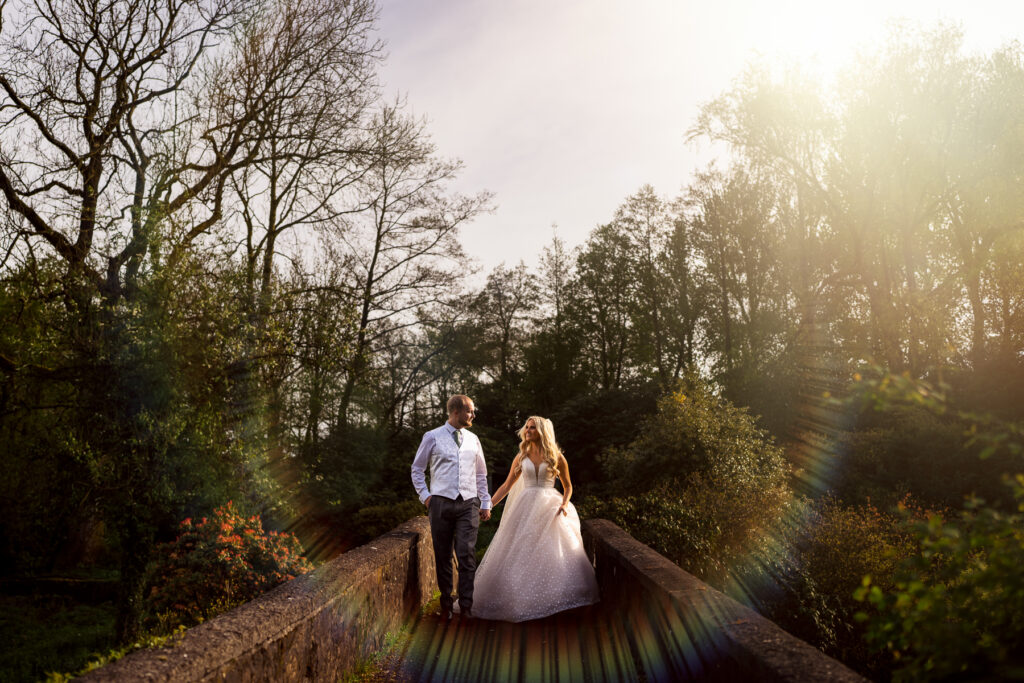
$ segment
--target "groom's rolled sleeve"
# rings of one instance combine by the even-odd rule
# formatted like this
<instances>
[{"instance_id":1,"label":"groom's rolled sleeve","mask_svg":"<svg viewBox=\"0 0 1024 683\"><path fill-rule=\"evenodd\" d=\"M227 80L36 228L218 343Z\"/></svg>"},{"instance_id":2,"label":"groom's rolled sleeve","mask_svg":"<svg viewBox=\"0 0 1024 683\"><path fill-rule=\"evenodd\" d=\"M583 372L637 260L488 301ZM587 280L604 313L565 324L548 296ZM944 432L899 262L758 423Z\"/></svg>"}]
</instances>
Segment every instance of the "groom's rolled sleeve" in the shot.
<instances>
[{"instance_id":1,"label":"groom's rolled sleeve","mask_svg":"<svg viewBox=\"0 0 1024 683\"><path fill-rule=\"evenodd\" d=\"M429 464L430 454L434 446L434 436L429 432L424 435L411 467L411 476L413 484L421 502L425 503L426 499L431 495L426 483L426 470Z\"/></svg>"},{"instance_id":2,"label":"groom's rolled sleeve","mask_svg":"<svg viewBox=\"0 0 1024 683\"><path fill-rule=\"evenodd\" d=\"M487 510L491 509L491 499L488 490L486 464L483 453L482 446L477 439L476 474L477 488L482 510Z\"/></svg>"}]
</instances>

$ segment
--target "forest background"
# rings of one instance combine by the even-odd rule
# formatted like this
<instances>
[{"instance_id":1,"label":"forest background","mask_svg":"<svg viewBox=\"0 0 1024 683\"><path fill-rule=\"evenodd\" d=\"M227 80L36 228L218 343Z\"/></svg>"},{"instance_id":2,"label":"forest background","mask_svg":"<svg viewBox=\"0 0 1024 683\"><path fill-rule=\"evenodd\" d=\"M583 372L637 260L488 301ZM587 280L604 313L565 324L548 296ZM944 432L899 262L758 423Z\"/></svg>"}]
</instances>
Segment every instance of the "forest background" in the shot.
<instances>
[{"instance_id":1,"label":"forest background","mask_svg":"<svg viewBox=\"0 0 1024 683\"><path fill-rule=\"evenodd\" d=\"M421 513L407 469L422 432L440 423L449 394L471 394L494 488L517 450L514 432L533 413L551 417L571 467L581 513L610 518L690 571L752 604L795 634L871 676L1003 675L1020 669L1023 540L1020 522L1024 355L1024 51L1015 43L986 54L969 54L956 27L902 29L831 83L753 65L700 111L689 136L722 144L730 151L674 197L641 186L575 250L553 235L531 261L478 274L459 246L459 230L491 205L490 195L461 196L449 188L461 165L436 151L422 122L382 95L376 76L383 50L372 32L378 8L370 0L310 0L256 4L241 0L132 0L107 4L60 0L0 13L0 182L5 210L0 220L0 555L8 576L108 574L119 589L100 629L99 643L137 640L152 604L152 566L185 519L210 517L227 502L274 530L294 532L310 560L322 561Z\"/></svg>"}]
</instances>

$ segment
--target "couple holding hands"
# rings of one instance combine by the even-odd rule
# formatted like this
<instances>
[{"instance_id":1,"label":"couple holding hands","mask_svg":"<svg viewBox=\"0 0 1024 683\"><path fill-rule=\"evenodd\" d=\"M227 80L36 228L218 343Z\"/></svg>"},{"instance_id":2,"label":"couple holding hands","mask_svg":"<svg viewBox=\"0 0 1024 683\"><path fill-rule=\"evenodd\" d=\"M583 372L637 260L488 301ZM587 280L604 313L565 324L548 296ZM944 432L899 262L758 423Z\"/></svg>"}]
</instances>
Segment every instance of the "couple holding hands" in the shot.
<instances>
[{"instance_id":1,"label":"couple holding hands","mask_svg":"<svg viewBox=\"0 0 1024 683\"><path fill-rule=\"evenodd\" d=\"M570 501L572 490L567 463L558 446L550 420L531 416L518 432L520 446L507 477L492 497L488 494L486 465L479 439L468 430L475 416L474 402L466 395L455 395L448 400L448 422L424 435L411 468L413 485L428 510L443 617L450 618L454 609L452 559L453 549L458 563L458 603L462 616L516 622L545 617L560 611L598 602L596 575L583 548L578 514ZM506 507L497 531L478 568L474 557L479 523L490 519L491 507L506 499ZM555 478L561 480L563 493L554 488Z\"/></svg>"}]
</instances>

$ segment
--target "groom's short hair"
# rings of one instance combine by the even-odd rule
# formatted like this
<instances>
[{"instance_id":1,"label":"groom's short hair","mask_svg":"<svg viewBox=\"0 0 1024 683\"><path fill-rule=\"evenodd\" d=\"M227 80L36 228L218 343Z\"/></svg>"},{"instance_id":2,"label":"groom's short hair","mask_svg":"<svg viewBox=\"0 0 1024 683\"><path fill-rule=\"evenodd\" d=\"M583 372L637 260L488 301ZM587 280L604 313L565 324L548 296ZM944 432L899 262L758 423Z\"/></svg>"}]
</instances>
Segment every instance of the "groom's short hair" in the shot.
<instances>
[{"instance_id":1,"label":"groom's short hair","mask_svg":"<svg viewBox=\"0 0 1024 683\"><path fill-rule=\"evenodd\" d=\"M447 402L447 412L450 414L455 411L464 409L472 400L468 396L460 394L451 396Z\"/></svg>"}]
</instances>

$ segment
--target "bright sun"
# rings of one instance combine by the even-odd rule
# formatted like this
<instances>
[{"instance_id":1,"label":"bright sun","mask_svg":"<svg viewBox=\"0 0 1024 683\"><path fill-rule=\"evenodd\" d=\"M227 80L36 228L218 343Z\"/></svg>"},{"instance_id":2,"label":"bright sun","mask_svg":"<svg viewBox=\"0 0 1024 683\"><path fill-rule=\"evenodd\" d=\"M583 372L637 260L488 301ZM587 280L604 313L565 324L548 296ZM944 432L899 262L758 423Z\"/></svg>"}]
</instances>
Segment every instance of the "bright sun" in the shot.
<instances>
[{"instance_id":1,"label":"bright sun","mask_svg":"<svg viewBox=\"0 0 1024 683\"><path fill-rule=\"evenodd\" d=\"M872 48L883 42L895 23L903 21L927 29L941 22L963 25L967 47L989 50L1020 36L1024 10L1018 3L982 1L967 3L957 0L863 0L859 2L841 2L834 0L779 0L771 3L753 2L749 0L725 0L724 6L735 21L735 30L727 32L730 47L739 53L759 52L769 63L788 60L799 60L823 74L832 74L851 62L858 51Z\"/></svg>"}]
</instances>

